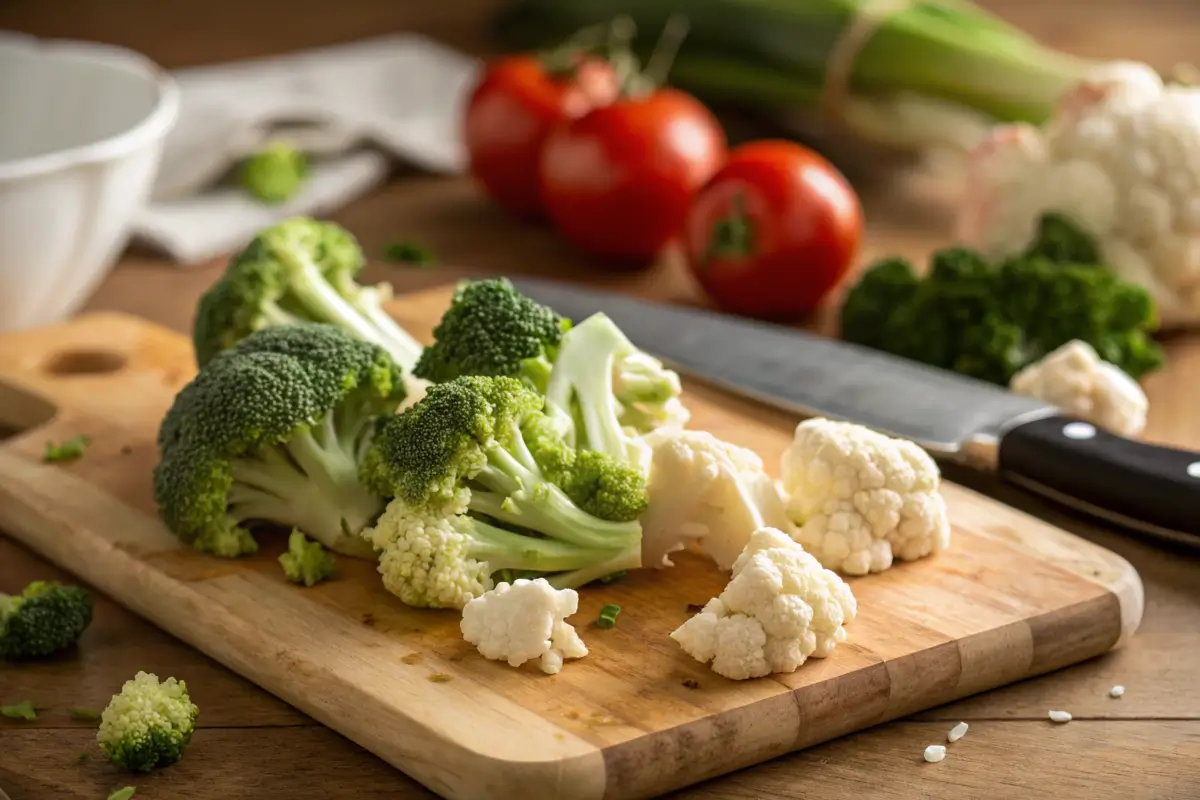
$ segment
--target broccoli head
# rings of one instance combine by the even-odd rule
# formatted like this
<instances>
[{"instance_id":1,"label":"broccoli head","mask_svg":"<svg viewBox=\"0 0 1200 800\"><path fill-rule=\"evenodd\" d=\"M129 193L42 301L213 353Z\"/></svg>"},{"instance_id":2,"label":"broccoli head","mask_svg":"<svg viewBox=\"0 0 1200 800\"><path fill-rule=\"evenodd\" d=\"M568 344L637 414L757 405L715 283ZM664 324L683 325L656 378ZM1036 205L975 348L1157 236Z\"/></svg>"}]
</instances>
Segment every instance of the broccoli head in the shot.
<instances>
[{"instance_id":1,"label":"broccoli head","mask_svg":"<svg viewBox=\"0 0 1200 800\"><path fill-rule=\"evenodd\" d=\"M1043 258L1056 263L1084 265L1099 265L1102 260L1097 241L1068 217L1058 212L1047 212L1039 218L1037 233L1023 255L1027 258Z\"/></svg>"},{"instance_id":2,"label":"broccoli head","mask_svg":"<svg viewBox=\"0 0 1200 800\"><path fill-rule=\"evenodd\" d=\"M191 702L185 682L170 678L160 682L156 675L138 671L136 676L125 683L120 693L114 695L102 714L97 738L98 744L115 767L131 772L142 773L179 762L194 731L198 708Z\"/></svg>"},{"instance_id":3,"label":"broccoli head","mask_svg":"<svg viewBox=\"0 0 1200 800\"><path fill-rule=\"evenodd\" d=\"M425 348L413 371L416 376L437 383L445 382L461 376L507 376L521 379L538 391L544 391L545 382L564 332L571 326L569 321L517 291L508 279L498 278L463 283L458 286L446 311L433 332L434 342Z\"/></svg>"},{"instance_id":4,"label":"broccoli head","mask_svg":"<svg viewBox=\"0 0 1200 800\"><path fill-rule=\"evenodd\" d=\"M458 608L491 588L495 575L541 576L558 588L574 588L619 571L640 567L641 526L635 519L646 505L646 485L642 474L623 462L596 453L582 458L565 450L561 441L543 438L553 428L542 418L542 398L515 378L467 376L431 386L423 400L385 423L363 468L365 482L378 488L389 487L394 497L376 525L364 532L380 555L379 569L386 587L410 606ZM549 475L539 463L538 452L555 468Z\"/></svg>"},{"instance_id":5,"label":"broccoli head","mask_svg":"<svg viewBox=\"0 0 1200 800\"><path fill-rule=\"evenodd\" d=\"M1102 357L1136 378L1162 366L1162 348L1150 337L1157 320L1151 297L1142 289L1093 264L1057 263L1044 257L1024 255L991 265L975 252L957 246L934 253L928 276L918 277L909 262L891 257L872 266L848 293L842 309L841 336L848 341L1005 386L1018 370L1075 338L1091 344Z\"/></svg>"},{"instance_id":6,"label":"broccoli head","mask_svg":"<svg viewBox=\"0 0 1200 800\"><path fill-rule=\"evenodd\" d=\"M309 172L308 158L303 151L286 142L271 142L267 147L243 160L240 171L240 181L243 188L259 201L269 204L283 203L295 195L307 179Z\"/></svg>"},{"instance_id":7,"label":"broccoli head","mask_svg":"<svg viewBox=\"0 0 1200 800\"><path fill-rule=\"evenodd\" d=\"M411 371L421 352L421 345L389 316L381 304L391 297L391 285L384 283L369 288L355 282L364 264L363 252L351 233L336 224L295 217L261 231L245 249L232 258L224 276L200 299L193 325L193 341L197 362L201 367L217 354L262 328L308 322L335 324L359 339L382 346L406 372Z\"/></svg>"},{"instance_id":8,"label":"broccoli head","mask_svg":"<svg viewBox=\"0 0 1200 800\"><path fill-rule=\"evenodd\" d=\"M62 585L56 582L36 581L29 584L19 596L0 594L0 660L15 661L49 656L75 644L92 621L93 605L89 593L82 588Z\"/></svg>"},{"instance_id":9,"label":"broccoli head","mask_svg":"<svg viewBox=\"0 0 1200 800\"><path fill-rule=\"evenodd\" d=\"M333 558L319 542L310 542L301 531L294 529L289 537L288 548L278 559L288 581L310 587L332 577L335 570Z\"/></svg>"},{"instance_id":10,"label":"broccoli head","mask_svg":"<svg viewBox=\"0 0 1200 800\"><path fill-rule=\"evenodd\" d=\"M367 558L373 555L357 533L382 510L384 500L359 483L357 470L382 418L393 415L406 394L398 367L381 347L357 339L333 325L302 324L260 330L210 361L178 395L159 428L160 461L154 476L154 493L163 520L175 534L198 549L229 558L257 551L250 527L256 524L272 524L297 529L339 553Z\"/></svg>"}]
</instances>

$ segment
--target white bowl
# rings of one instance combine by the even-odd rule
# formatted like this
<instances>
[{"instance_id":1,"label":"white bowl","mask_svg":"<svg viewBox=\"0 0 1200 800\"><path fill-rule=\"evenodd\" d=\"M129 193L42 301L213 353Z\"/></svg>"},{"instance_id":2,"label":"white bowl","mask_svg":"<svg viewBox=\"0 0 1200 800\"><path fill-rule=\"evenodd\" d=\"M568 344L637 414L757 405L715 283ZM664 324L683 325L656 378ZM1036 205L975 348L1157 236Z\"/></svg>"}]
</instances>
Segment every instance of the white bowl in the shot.
<instances>
[{"instance_id":1,"label":"white bowl","mask_svg":"<svg viewBox=\"0 0 1200 800\"><path fill-rule=\"evenodd\" d=\"M141 55L120 48L83 42L42 41L26 36L0 35L0 332L60 320L79 309L104 277L129 239L131 223L147 199L158 167L164 139L178 118L179 92L170 76Z\"/></svg>"}]
</instances>

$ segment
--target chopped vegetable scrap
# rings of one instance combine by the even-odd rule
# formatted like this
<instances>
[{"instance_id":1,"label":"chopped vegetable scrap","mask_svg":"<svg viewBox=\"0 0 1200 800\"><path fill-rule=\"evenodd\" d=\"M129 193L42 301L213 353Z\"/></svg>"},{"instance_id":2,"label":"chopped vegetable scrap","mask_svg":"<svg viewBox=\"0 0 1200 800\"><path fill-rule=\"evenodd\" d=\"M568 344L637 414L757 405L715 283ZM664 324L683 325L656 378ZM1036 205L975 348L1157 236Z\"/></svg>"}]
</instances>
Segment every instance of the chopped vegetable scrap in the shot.
<instances>
[{"instance_id":1,"label":"chopped vegetable scrap","mask_svg":"<svg viewBox=\"0 0 1200 800\"><path fill-rule=\"evenodd\" d=\"M484 658L507 661L510 666L519 667L527 661L538 659L540 668L547 674L556 674L561 671L565 659L577 659L587 655L587 648L572 626L564 620L578 611L578 593L572 589L555 589L544 577L533 580L519 579L511 584L502 582L492 589L468 602L463 609L460 627L465 640L475 645Z\"/></svg>"},{"instance_id":2,"label":"chopped vegetable scrap","mask_svg":"<svg viewBox=\"0 0 1200 800\"><path fill-rule=\"evenodd\" d=\"M967 722L959 722L948 732L947 737L948 741L952 743L959 741L967 733L969 726Z\"/></svg>"},{"instance_id":3,"label":"chopped vegetable scrap","mask_svg":"<svg viewBox=\"0 0 1200 800\"><path fill-rule=\"evenodd\" d=\"M34 706L31 701L26 700L12 705L0 706L0 716L10 719L26 721L32 721L37 719L37 714Z\"/></svg>"},{"instance_id":4,"label":"chopped vegetable scrap","mask_svg":"<svg viewBox=\"0 0 1200 800\"><path fill-rule=\"evenodd\" d=\"M408 265L426 268L437 266L437 257L431 249L415 242L407 241L400 241L385 245L382 252L383 257L391 263Z\"/></svg>"},{"instance_id":5,"label":"chopped vegetable scrap","mask_svg":"<svg viewBox=\"0 0 1200 800\"><path fill-rule=\"evenodd\" d=\"M925 750L923 756L925 761L931 763L937 763L944 760L948 749L942 745L930 745Z\"/></svg>"},{"instance_id":6,"label":"chopped vegetable scrap","mask_svg":"<svg viewBox=\"0 0 1200 800\"><path fill-rule=\"evenodd\" d=\"M77 460L84 455L90 442L90 437L80 434L58 444L47 440L43 457L44 463L57 463Z\"/></svg>"},{"instance_id":7,"label":"chopped vegetable scrap","mask_svg":"<svg viewBox=\"0 0 1200 800\"><path fill-rule=\"evenodd\" d=\"M1048 715L1050 720L1055 723L1066 723L1071 721L1073 717L1070 713L1064 710L1049 710Z\"/></svg>"},{"instance_id":8,"label":"chopped vegetable scrap","mask_svg":"<svg viewBox=\"0 0 1200 800\"><path fill-rule=\"evenodd\" d=\"M335 569L333 556L326 551L320 542L309 541L299 529L293 529L289 537L288 548L278 559L289 582L311 587L334 576Z\"/></svg>"},{"instance_id":9,"label":"chopped vegetable scrap","mask_svg":"<svg viewBox=\"0 0 1200 800\"><path fill-rule=\"evenodd\" d=\"M618 616L621 610L621 606L614 604L605 604L602 608L596 621L597 627L604 629L610 629L615 627Z\"/></svg>"},{"instance_id":10,"label":"chopped vegetable scrap","mask_svg":"<svg viewBox=\"0 0 1200 800\"><path fill-rule=\"evenodd\" d=\"M283 203L295 196L307 181L310 172L308 154L288 142L276 141L245 159L241 166L239 178L242 186L251 196L265 204L275 205Z\"/></svg>"}]
</instances>

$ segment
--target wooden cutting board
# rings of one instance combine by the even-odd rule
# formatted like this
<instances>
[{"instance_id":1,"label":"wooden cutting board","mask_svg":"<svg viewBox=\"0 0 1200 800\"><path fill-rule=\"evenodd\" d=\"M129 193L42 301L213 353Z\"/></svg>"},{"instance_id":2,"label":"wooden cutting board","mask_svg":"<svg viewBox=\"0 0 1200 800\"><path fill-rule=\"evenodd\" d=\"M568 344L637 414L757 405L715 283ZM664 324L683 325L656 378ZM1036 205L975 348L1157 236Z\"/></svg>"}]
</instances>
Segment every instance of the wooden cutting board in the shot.
<instances>
[{"instance_id":1,"label":"wooden cutting board","mask_svg":"<svg viewBox=\"0 0 1200 800\"><path fill-rule=\"evenodd\" d=\"M339 579L308 590L286 584L276 560L283 538L260 537L264 551L249 560L223 561L183 548L156 520L150 485L157 425L175 393L194 373L189 342L173 332L121 315L95 314L53 327L0 337L0 427L22 432L0 444L0 528L153 622L353 740L447 798L643 798L756 763L885 721L1096 656L1124 641L1139 625L1143 608L1142 585L1131 565L1113 553L958 486L944 486L955 529L951 551L851 583L861 609L845 644L829 659L811 661L793 674L742 682L727 681L685 655L667 635L724 586L726 578L706 561L684 555L670 571L643 571L613 584L583 590L575 624L592 652L554 677L485 660L460 638L457 613L411 610L383 590L371 564L339 558ZM687 391L695 426L756 450L773 468L797 421L698 387ZM426 334L448 300L448 289L399 298L392 311L418 337ZM40 463L45 441L88 434L93 442L83 460L59 466ZM590 624L608 601L623 606L617 627L601 631Z\"/></svg>"}]
</instances>

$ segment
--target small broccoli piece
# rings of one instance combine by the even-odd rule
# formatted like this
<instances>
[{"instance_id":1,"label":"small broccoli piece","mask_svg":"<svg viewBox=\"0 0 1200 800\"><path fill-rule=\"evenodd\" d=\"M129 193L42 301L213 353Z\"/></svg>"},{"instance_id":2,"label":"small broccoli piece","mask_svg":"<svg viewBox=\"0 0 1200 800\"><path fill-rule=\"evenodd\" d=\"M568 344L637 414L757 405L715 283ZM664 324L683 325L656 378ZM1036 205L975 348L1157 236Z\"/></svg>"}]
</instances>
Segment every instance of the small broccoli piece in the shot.
<instances>
[{"instance_id":1,"label":"small broccoli piece","mask_svg":"<svg viewBox=\"0 0 1200 800\"><path fill-rule=\"evenodd\" d=\"M431 268L437 265L437 259L432 250L418 243L407 241L401 241L385 245L382 252L383 257L388 261L393 263L411 265L426 268Z\"/></svg>"},{"instance_id":2,"label":"small broccoli piece","mask_svg":"<svg viewBox=\"0 0 1200 800\"><path fill-rule=\"evenodd\" d=\"M116 694L102 713L96 741L115 767L134 773L146 772L178 762L194 731L199 708L191 702L185 682L170 678L160 682L156 675L138 671L136 676L125 683L120 693Z\"/></svg>"},{"instance_id":3,"label":"small broccoli piece","mask_svg":"<svg viewBox=\"0 0 1200 800\"><path fill-rule=\"evenodd\" d=\"M137 790L136 787L128 786L114 791L108 796L107 800L131 800L135 795Z\"/></svg>"},{"instance_id":4,"label":"small broccoli piece","mask_svg":"<svg viewBox=\"0 0 1200 800\"><path fill-rule=\"evenodd\" d=\"M406 394L398 367L381 347L356 339L332 325L301 324L260 330L208 363L178 395L158 431L161 459L154 476L154 493L161 515L171 531L199 550L232 558L258 550L249 528L258 523L300 529L337 553L370 559L374 555L358 534L382 509L385 501L358 482L358 469L381 419L392 416Z\"/></svg>"},{"instance_id":5,"label":"small broccoli piece","mask_svg":"<svg viewBox=\"0 0 1200 800\"><path fill-rule=\"evenodd\" d=\"M561 458L559 479L572 485L576 495L591 497L594 511L612 511L617 520L602 518L581 508L540 467L524 431L541 429L542 399L515 378L503 377L463 377L432 386L421 402L386 423L362 469L369 485L389 488L395 496L375 527L364 532L380 553L379 570L388 589L410 606L459 608L492 587L496 574L544 577L557 588L574 588L619 571L640 567L641 525L628 512L645 506L645 480L626 464L594 454L579 468L571 457Z\"/></svg>"},{"instance_id":6,"label":"small broccoli piece","mask_svg":"<svg viewBox=\"0 0 1200 800\"><path fill-rule=\"evenodd\" d=\"M1071 340L1087 341L1103 357L1135 378L1162 367L1162 349L1149 335L1156 325L1155 308L1147 292L1094 265L1052 262L1046 258L1022 256L991 265L973 251L958 247L935 252L927 277L917 277L909 264L899 259L887 259L870 268L848 294L842 308L841 335L845 340L1005 386L1017 371Z\"/></svg>"},{"instance_id":7,"label":"small broccoli piece","mask_svg":"<svg viewBox=\"0 0 1200 800\"><path fill-rule=\"evenodd\" d=\"M0 716L10 719L25 721L33 721L37 719L37 714L34 706L31 701L26 700L12 705L0 706Z\"/></svg>"},{"instance_id":8,"label":"small broccoli piece","mask_svg":"<svg viewBox=\"0 0 1200 800\"><path fill-rule=\"evenodd\" d=\"M309 542L301 531L293 530L289 537L288 548L278 559L284 570L286 577L290 582L311 587L334 576L334 562L332 557L319 542Z\"/></svg>"},{"instance_id":9,"label":"small broccoli piece","mask_svg":"<svg viewBox=\"0 0 1200 800\"><path fill-rule=\"evenodd\" d=\"M1099 265L1102 261L1099 246L1095 239L1077 225L1067 216L1057 212L1050 212L1042 215L1039 220L1037 233L1024 253L1024 258L1043 258L1055 263L1083 265Z\"/></svg>"},{"instance_id":10,"label":"small broccoli piece","mask_svg":"<svg viewBox=\"0 0 1200 800\"><path fill-rule=\"evenodd\" d=\"M82 433L61 443L47 441L43 458L44 463L53 463L77 460L83 456L90 442L90 438Z\"/></svg>"},{"instance_id":11,"label":"small broccoli piece","mask_svg":"<svg viewBox=\"0 0 1200 800\"><path fill-rule=\"evenodd\" d=\"M411 371L421 353L421 345L389 316L381 305L391 297L392 287L385 283L366 288L355 281L364 264L363 252L351 233L336 224L295 217L263 230L246 248L233 258L222 278L199 300L192 333L197 363L202 366L217 354L262 328L308 322L335 324L359 339L377 344L387 350L406 373Z\"/></svg>"},{"instance_id":12,"label":"small broccoli piece","mask_svg":"<svg viewBox=\"0 0 1200 800\"><path fill-rule=\"evenodd\" d=\"M243 161L240 172L240 181L243 188L261 202L274 205L287 201L297 193L308 178L309 164L307 154L286 142L278 141L271 143L262 150L250 156Z\"/></svg>"},{"instance_id":13,"label":"small broccoli piece","mask_svg":"<svg viewBox=\"0 0 1200 800\"><path fill-rule=\"evenodd\" d=\"M569 321L517 291L506 278L464 282L457 287L449 306L433 332L434 342L425 348L413 371L416 376L437 383L445 382L461 376L507 376L521 379L536 391L544 391L547 377L564 333L570 326Z\"/></svg>"},{"instance_id":14,"label":"small broccoli piece","mask_svg":"<svg viewBox=\"0 0 1200 800\"><path fill-rule=\"evenodd\" d=\"M12 596L0 594L0 660L23 660L48 656L74 645L92 621L93 606L90 594L80 587L64 586L56 582L36 581L29 584L20 595Z\"/></svg>"},{"instance_id":15,"label":"small broccoli piece","mask_svg":"<svg viewBox=\"0 0 1200 800\"><path fill-rule=\"evenodd\" d=\"M99 722L101 718L101 713L92 709L79 707L72 707L67 709L68 714L73 720L88 722Z\"/></svg>"}]
</instances>

